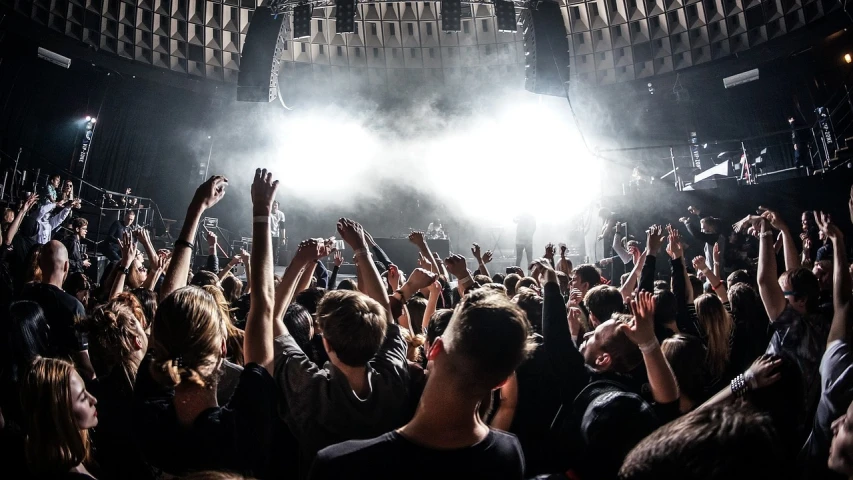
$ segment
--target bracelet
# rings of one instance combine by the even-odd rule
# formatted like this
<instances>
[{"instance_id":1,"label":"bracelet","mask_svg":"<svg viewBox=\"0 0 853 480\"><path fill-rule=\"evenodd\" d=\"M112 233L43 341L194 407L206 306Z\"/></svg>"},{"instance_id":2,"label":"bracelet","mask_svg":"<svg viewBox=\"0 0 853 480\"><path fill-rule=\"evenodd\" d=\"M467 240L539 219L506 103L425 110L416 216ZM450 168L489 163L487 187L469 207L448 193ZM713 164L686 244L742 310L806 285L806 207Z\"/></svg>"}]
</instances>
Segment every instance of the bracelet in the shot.
<instances>
[{"instance_id":1,"label":"bracelet","mask_svg":"<svg viewBox=\"0 0 853 480\"><path fill-rule=\"evenodd\" d=\"M717 285L713 286L713 289L716 290L719 288L724 285L722 280Z\"/></svg>"},{"instance_id":2,"label":"bracelet","mask_svg":"<svg viewBox=\"0 0 853 480\"><path fill-rule=\"evenodd\" d=\"M363 248L361 249L355 250L354 255L354 256L358 257L359 256L367 256L372 254L365 248Z\"/></svg>"},{"instance_id":3,"label":"bracelet","mask_svg":"<svg viewBox=\"0 0 853 480\"><path fill-rule=\"evenodd\" d=\"M188 248L192 251L194 249L194 245L191 243L187 241L180 239L179 239L174 242L174 244L177 248L179 246Z\"/></svg>"},{"instance_id":4,"label":"bracelet","mask_svg":"<svg viewBox=\"0 0 853 480\"><path fill-rule=\"evenodd\" d=\"M740 398L749 390L749 386L747 383L743 374L739 374L732 380L730 386L731 390L735 397Z\"/></svg>"},{"instance_id":5,"label":"bracelet","mask_svg":"<svg viewBox=\"0 0 853 480\"><path fill-rule=\"evenodd\" d=\"M754 389L758 387L754 372L749 368L743 375L745 383L750 389Z\"/></svg>"},{"instance_id":6,"label":"bracelet","mask_svg":"<svg viewBox=\"0 0 853 480\"><path fill-rule=\"evenodd\" d=\"M639 349L640 349L641 353L645 354L653 351L660 348L660 344L656 337L650 341L643 344L638 345Z\"/></svg>"},{"instance_id":7,"label":"bracelet","mask_svg":"<svg viewBox=\"0 0 853 480\"><path fill-rule=\"evenodd\" d=\"M266 223L268 222L270 217L268 216L254 216L253 219L253 223Z\"/></svg>"},{"instance_id":8,"label":"bracelet","mask_svg":"<svg viewBox=\"0 0 853 480\"><path fill-rule=\"evenodd\" d=\"M759 238L767 238L775 236L773 235L775 234L771 231L767 231L759 234Z\"/></svg>"},{"instance_id":9,"label":"bracelet","mask_svg":"<svg viewBox=\"0 0 853 480\"><path fill-rule=\"evenodd\" d=\"M470 275L467 276L458 280L458 282L460 285L464 285L468 283L473 283L473 280Z\"/></svg>"}]
</instances>

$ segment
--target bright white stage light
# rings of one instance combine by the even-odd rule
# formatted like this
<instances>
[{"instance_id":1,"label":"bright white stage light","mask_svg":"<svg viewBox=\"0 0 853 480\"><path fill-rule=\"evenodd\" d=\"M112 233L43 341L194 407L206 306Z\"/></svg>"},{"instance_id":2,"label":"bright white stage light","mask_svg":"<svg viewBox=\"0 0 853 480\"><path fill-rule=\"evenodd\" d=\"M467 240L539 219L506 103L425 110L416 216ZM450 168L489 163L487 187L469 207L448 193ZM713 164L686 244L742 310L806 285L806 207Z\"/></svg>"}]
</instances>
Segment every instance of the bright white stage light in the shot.
<instances>
[{"instance_id":1,"label":"bright white stage light","mask_svg":"<svg viewBox=\"0 0 853 480\"><path fill-rule=\"evenodd\" d=\"M87 116L85 120L88 122L91 121L92 117L91 116Z\"/></svg>"},{"instance_id":2,"label":"bright white stage light","mask_svg":"<svg viewBox=\"0 0 853 480\"><path fill-rule=\"evenodd\" d=\"M92 124L96 123L97 119L96 118L92 118L91 121L91 123L94 123Z\"/></svg>"}]
</instances>

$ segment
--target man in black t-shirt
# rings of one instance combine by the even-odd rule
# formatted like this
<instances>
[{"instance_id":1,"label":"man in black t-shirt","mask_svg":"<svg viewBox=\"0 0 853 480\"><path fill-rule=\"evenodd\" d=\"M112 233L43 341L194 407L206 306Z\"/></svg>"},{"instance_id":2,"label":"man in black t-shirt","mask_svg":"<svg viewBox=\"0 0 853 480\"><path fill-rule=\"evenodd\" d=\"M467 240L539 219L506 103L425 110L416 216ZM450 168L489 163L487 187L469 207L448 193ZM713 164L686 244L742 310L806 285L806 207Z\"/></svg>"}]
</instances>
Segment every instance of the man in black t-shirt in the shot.
<instances>
[{"instance_id":1,"label":"man in black t-shirt","mask_svg":"<svg viewBox=\"0 0 853 480\"><path fill-rule=\"evenodd\" d=\"M457 478L522 479L524 472L524 458L515 436L492 430L480 420L477 412L480 401L486 394L502 385L528 354L530 347L528 341L529 325L522 311L501 294L485 290L477 290L467 295L455 312L444 334L436 339L427 355L432 364L430 374L414 418L405 426L374 439L343 442L321 450L316 458L309 479L358 478L387 479L404 477L408 479L435 478L434 466L444 467L446 476Z\"/></svg>"},{"instance_id":2,"label":"man in black t-shirt","mask_svg":"<svg viewBox=\"0 0 853 480\"><path fill-rule=\"evenodd\" d=\"M40 305L44 311L46 319L50 328L49 335L50 348L54 356L72 359L81 373L88 373L90 377L94 377L94 370L89 359L87 343L84 337L78 334L76 326L77 319L86 315L85 309L77 298L64 292L61 287L69 271L68 251L61 242L53 240L43 246L39 260L39 266L42 271L42 282L28 285L24 288L20 299L34 301Z\"/></svg>"}]
</instances>

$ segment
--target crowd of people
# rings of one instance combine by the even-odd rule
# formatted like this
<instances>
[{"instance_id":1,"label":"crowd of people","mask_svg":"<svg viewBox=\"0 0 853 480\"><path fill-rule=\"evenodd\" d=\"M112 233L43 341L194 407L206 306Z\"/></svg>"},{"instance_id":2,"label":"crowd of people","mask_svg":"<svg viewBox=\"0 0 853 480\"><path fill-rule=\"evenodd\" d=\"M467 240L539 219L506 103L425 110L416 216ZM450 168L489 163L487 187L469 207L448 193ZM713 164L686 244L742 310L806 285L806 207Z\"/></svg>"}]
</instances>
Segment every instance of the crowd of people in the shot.
<instances>
[{"instance_id":1,"label":"crowd of people","mask_svg":"<svg viewBox=\"0 0 853 480\"><path fill-rule=\"evenodd\" d=\"M312 238L302 241L281 277L272 267L283 217L275 200L278 184L266 170L257 169L251 188L252 246L220 267L215 235L208 235L208 262L192 269L197 229L204 212L224 198L228 179L215 175L198 187L173 248L157 250L145 228L134 228L132 211L111 229L111 266L102 278L87 278L90 265L79 253L89 225L72 215L65 243L50 238L57 226L67 221L75 200L58 198L59 178L3 216L0 256L0 454L5 478L68 479L426 478L665 479L853 478L853 354L850 350L853 285L841 220L816 211L803 212L801 236L791 231L777 211L763 207L729 227L692 206L681 221L648 226L644 239L628 239L623 224L606 214L601 236L629 271L608 280L594 264L573 265L564 246L545 245L542 256L505 273L490 273L491 253L471 248L475 271L459 253L443 259L432 252L423 232L408 237L419 251L418 269L403 273L358 222L342 217L335 227L356 267L356 278L337 279L344 257L333 239ZM518 253L531 255L532 240L525 234ZM232 273L238 264L245 265L245 280ZM321 260L331 256L335 267L329 272ZM525 220L525 233L535 231L535 221Z\"/></svg>"}]
</instances>

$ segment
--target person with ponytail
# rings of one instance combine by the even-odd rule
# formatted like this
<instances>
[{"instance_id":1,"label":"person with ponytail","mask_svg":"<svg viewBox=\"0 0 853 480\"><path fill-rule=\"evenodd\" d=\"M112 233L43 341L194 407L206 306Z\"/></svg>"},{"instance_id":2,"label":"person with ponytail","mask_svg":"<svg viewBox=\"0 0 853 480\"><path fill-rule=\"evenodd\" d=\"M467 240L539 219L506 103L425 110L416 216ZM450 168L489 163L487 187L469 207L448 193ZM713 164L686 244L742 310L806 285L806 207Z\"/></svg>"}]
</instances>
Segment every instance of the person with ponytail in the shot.
<instances>
[{"instance_id":1,"label":"person with ponytail","mask_svg":"<svg viewBox=\"0 0 853 480\"><path fill-rule=\"evenodd\" d=\"M89 470L92 466L92 449L88 430L98 426L97 399L87 391L83 380L69 361L39 357L34 362L21 382L21 401L27 423L25 445L26 461L31 474L36 478L65 479L91 479L95 478Z\"/></svg>"},{"instance_id":2,"label":"person with ponytail","mask_svg":"<svg viewBox=\"0 0 853 480\"><path fill-rule=\"evenodd\" d=\"M136 406L134 413L137 440L150 464L167 474L180 475L201 470L222 470L262 478L269 477L272 431L276 416L276 388L271 373L273 366L273 273L271 240L268 219L278 182L273 182L270 173L257 169L251 190L254 220L251 266L252 295L243 344L244 368L235 391L226 405L220 406L217 397L217 383L227 351L227 321L214 296L203 288L186 285L193 239L202 213L224 197L227 179L215 175L199 187L187 213L161 292L165 297L159 305L151 327L150 352L140 367L135 388Z\"/></svg>"}]
</instances>

